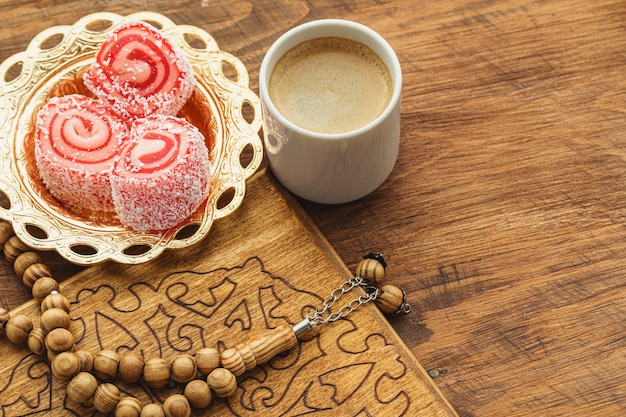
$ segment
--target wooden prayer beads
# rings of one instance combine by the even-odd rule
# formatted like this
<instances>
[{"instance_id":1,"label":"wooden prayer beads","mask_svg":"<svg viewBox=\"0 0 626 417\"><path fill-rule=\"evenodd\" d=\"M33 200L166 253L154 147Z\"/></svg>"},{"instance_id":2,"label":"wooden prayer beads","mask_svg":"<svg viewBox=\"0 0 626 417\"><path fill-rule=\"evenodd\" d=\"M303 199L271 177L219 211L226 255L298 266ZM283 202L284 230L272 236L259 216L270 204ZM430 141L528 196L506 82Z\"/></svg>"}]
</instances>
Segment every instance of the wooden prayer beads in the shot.
<instances>
[{"instance_id":1,"label":"wooden prayer beads","mask_svg":"<svg viewBox=\"0 0 626 417\"><path fill-rule=\"evenodd\" d=\"M7 322L5 326L5 333L8 340L15 344L22 344L26 342L30 332L33 328L33 324L31 319L24 315L17 315L10 318Z\"/></svg>"},{"instance_id":2,"label":"wooden prayer beads","mask_svg":"<svg viewBox=\"0 0 626 417\"><path fill-rule=\"evenodd\" d=\"M91 406L94 394L98 386L98 382L95 376L88 372L80 372L70 380L67 386L67 394L70 399L80 404L87 406Z\"/></svg>"},{"instance_id":3,"label":"wooden prayer beads","mask_svg":"<svg viewBox=\"0 0 626 417\"><path fill-rule=\"evenodd\" d=\"M118 367L120 360L120 356L115 352L111 350L105 349L96 353L94 357L94 370L97 376L101 379L106 380L110 380L116 377L118 372Z\"/></svg>"},{"instance_id":4,"label":"wooden prayer beads","mask_svg":"<svg viewBox=\"0 0 626 417\"><path fill-rule=\"evenodd\" d=\"M196 409L200 409L205 408L209 406L212 400L212 395L211 390L207 382L197 379L192 381L191 381L185 386L184 393L185 397L188 399L191 406Z\"/></svg>"},{"instance_id":5,"label":"wooden prayer beads","mask_svg":"<svg viewBox=\"0 0 626 417\"><path fill-rule=\"evenodd\" d=\"M90 372L93 370L95 359L95 355L91 352L83 350L78 350L75 352L79 360L80 364L80 370L83 371Z\"/></svg>"},{"instance_id":6,"label":"wooden prayer beads","mask_svg":"<svg viewBox=\"0 0 626 417\"><path fill-rule=\"evenodd\" d=\"M24 252L28 251L31 249L26 245L16 236L11 236L4 245L4 253L6 260L10 262L10 263L14 263L18 256Z\"/></svg>"},{"instance_id":7,"label":"wooden prayer beads","mask_svg":"<svg viewBox=\"0 0 626 417\"><path fill-rule=\"evenodd\" d=\"M47 277L52 277L49 268L45 264L41 263L33 263L25 269L22 275L21 274L22 281L27 288L32 288L35 282L40 278Z\"/></svg>"},{"instance_id":8,"label":"wooden prayer beads","mask_svg":"<svg viewBox=\"0 0 626 417\"><path fill-rule=\"evenodd\" d=\"M131 352L124 355L120 358L119 365L119 374L122 380L128 383L134 383L138 382L141 378L143 374L144 366L144 360L142 356L135 352Z\"/></svg>"},{"instance_id":9,"label":"wooden prayer beads","mask_svg":"<svg viewBox=\"0 0 626 417\"><path fill-rule=\"evenodd\" d=\"M386 314L395 314L401 312L409 313L410 309L410 305L406 301L406 294L400 289L393 285L387 284L377 289L378 293L374 301L380 311ZM370 253L365 255L363 260L360 261L355 270L356 276L361 277L370 285L378 287L382 284L385 274L387 264L382 255L378 253Z\"/></svg>"},{"instance_id":10,"label":"wooden prayer beads","mask_svg":"<svg viewBox=\"0 0 626 417\"><path fill-rule=\"evenodd\" d=\"M115 409L115 417L139 417L141 413L142 409L141 402L137 399L133 397L123 397L118 403Z\"/></svg>"},{"instance_id":11,"label":"wooden prayer beads","mask_svg":"<svg viewBox=\"0 0 626 417\"><path fill-rule=\"evenodd\" d=\"M217 349L211 348L201 348L195 355L196 365L199 372L205 375L209 375L212 371L220 366L220 354Z\"/></svg>"},{"instance_id":12,"label":"wooden prayer beads","mask_svg":"<svg viewBox=\"0 0 626 417\"><path fill-rule=\"evenodd\" d=\"M386 314L395 314L399 312L407 312L410 308L406 302L406 297L404 291L393 285L385 285L379 289L379 293L375 301L375 303L382 312Z\"/></svg>"},{"instance_id":13,"label":"wooden prayer beads","mask_svg":"<svg viewBox=\"0 0 626 417\"><path fill-rule=\"evenodd\" d=\"M185 396L180 394L173 394L166 399L163 404L163 409L166 417L189 417L191 414L191 408L189 402Z\"/></svg>"},{"instance_id":14,"label":"wooden prayer beads","mask_svg":"<svg viewBox=\"0 0 626 417\"><path fill-rule=\"evenodd\" d=\"M195 379L197 374L197 369L195 360L192 356L188 355L176 355L170 363L171 375L172 380L178 383L187 383Z\"/></svg>"},{"instance_id":15,"label":"wooden prayer beads","mask_svg":"<svg viewBox=\"0 0 626 417\"><path fill-rule=\"evenodd\" d=\"M152 403L150 403L143 407L141 411L140 417L165 417L165 414L163 408L160 404Z\"/></svg>"},{"instance_id":16,"label":"wooden prayer beads","mask_svg":"<svg viewBox=\"0 0 626 417\"><path fill-rule=\"evenodd\" d=\"M159 407L151 406L140 408L142 414L136 414L138 407L135 401L129 400L120 406L119 389L112 383L106 382L99 385L96 378L90 373L80 370L80 361L77 353L66 352L56 356L53 361L53 372L60 377L69 377L73 375L67 387L68 397L74 401L86 405L93 405L99 412L108 412L116 410L116 415L126 416L145 415L159 415ZM236 377L230 371L224 368L217 368L210 373L206 380L192 379L185 388L183 395L178 394L168 397L162 406L162 410L165 416L189 416L192 408L204 408L211 404L213 393L219 397L227 397L233 395L237 390ZM153 382L160 381L164 374L163 365L168 363L160 358L155 358L145 361L149 373L144 373L144 380L149 383L151 375L154 370ZM95 355L97 368L104 362L110 366L111 350L103 350ZM183 361L188 366L188 355L179 355L171 362L176 366L179 361ZM120 363L125 363L124 358L134 358L135 354L131 353L120 358ZM161 378L155 377L161 373Z\"/></svg>"},{"instance_id":17,"label":"wooden prayer beads","mask_svg":"<svg viewBox=\"0 0 626 417\"><path fill-rule=\"evenodd\" d=\"M63 310L69 314L70 310L70 304L68 299L63 295L57 292L53 292L47 296L41 301L40 308L42 313L49 309L56 308Z\"/></svg>"},{"instance_id":18,"label":"wooden prayer beads","mask_svg":"<svg viewBox=\"0 0 626 417\"><path fill-rule=\"evenodd\" d=\"M51 364L51 368L53 375L59 378L64 379L70 378L77 374L81 369L81 363L79 357L73 352L62 352L56 356L55 356Z\"/></svg>"},{"instance_id":19,"label":"wooden prayer beads","mask_svg":"<svg viewBox=\"0 0 626 417\"><path fill-rule=\"evenodd\" d=\"M50 277L41 277L33 284L32 289L32 295L35 300L40 303L49 295L53 292L58 292L59 286L57 281Z\"/></svg>"},{"instance_id":20,"label":"wooden prayer beads","mask_svg":"<svg viewBox=\"0 0 626 417\"><path fill-rule=\"evenodd\" d=\"M59 328L69 329L71 323L69 314L65 310L58 308L51 308L46 310L41 314L40 321L41 328L46 334L54 329Z\"/></svg>"},{"instance_id":21,"label":"wooden prayer beads","mask_svg":"<svg viewBox=\"0 0 626 417\"><path fill-rule=\"evenodd\" d=\"M382 284L385 275L386 263L381 254L370 253L364 256L364 259L360 261L355 270L356 275L362 278L372 285L378 286Z\"/></svg>"},{"instance_id":22,"label":"wooden prayer beads","mask_svg":"<svg viewBox=\"0 0 626 417\"><path fill-rule=\"evenodd\" d=\"M33 296L41 305L40 327L34 327L31 319L23 315L12 315L0 307L0 335L4 332L8 340L17 344L27 344L30 351L40 356L47 351L54 378L68 379L67 394L69 399L102 413L114 413L115 417L190 417L192 409L201 409L209 406L214 396L227 398L237 392L236 377L296 345L298 337L294 327L279 326L221 353L215 348L201 348L195 355L181 354L168 361L163 358L144 358L139 353L130 352L121 356L113 350L105 349L95 353L76 349L71 331L70 301L58 292L59 285L37 253L33 252L16 237L7 222L0 222L0 246L4 247L5 258L14 264L14 272L32 292ZM363 285L378 307L387 315L401 311L408 312L404 292L389 284L377 289L384 279L386 264L381 254L367 254L357 267L356 273L361 279L358 285ZM182 393L169 396L162 404L148 404L144 406L134 397L123 396L114 381L117 377L128 384L142 381L152 388L159 389L174 383L186 384ZM307 318L301 334L313 327Z\"/></svg>"},{"instance_id":23,"label":"wooden prayer beads","mask_svg":"<svg viewBox=\"0 0 626 417\"><path fill-rule=\"evenodd\" d=\"M14 271L16 276L23 279L24 274L26 270L32 265L41 263L41 258L36 252L28 251L22 253L18 255L14 263ZM32 284L28 285L30 281L30 276L28 281L24 284L32 288Z\"/></svg>"},{"instance_id":24,"label":"wooden prayer beads","mask_svg":"<svg viewBox=\"0 0 626 417\"><path fill-rule=\"evenodd\" d=\"M40 328L35 328L28 334L27 344L30 351L38 355L44 354L46 348L45 345L45 335L44 331Z\"/></svg>"},{"instance_id":25,"label":"wooden prayer beads","mask_svg":"<svg viewBox=\"0 0 626 417\"><path fill-rule=\"evenodd\" d=\"M164 388L167 384L170 378L170 370L169 365L165 359L161 358L151 358L145 361L143 375L144 381L151 387L157 389Z\"/></svg>"},{"instance_id":26,"label":"wooden prayer beads","mask_svg":"<svg viewBox=\"0 0 626 417\"><path fill-rule=\"evenodd\" d=\"M237 388L236 378L234 374L225 368L217 368L208 375L207 379L207 383L210 388L214 391L216 396L221 397L228 397L232 396L235 392Z\"/></svg>"},{"instance_id":27,"label":"wooden prayer beads","mask_svg":"<svg viewBox=\"0 0 626 417\"><path fill-rule=\"evenodd\" d=\"M93 400L93 407L98 411L104 413L108 413L114 410L120 401L121 395L118 387L111 383L105 383L98 385L94 393Z\"/></svg>"},{"instance_id":28,"label":"wooden prayer beads","mask_svg":"<svg viewBox=\"0 0 626 417\"><path fill-rule=\"evenodd\" d=\"M74 338L72 334L69 330L62 328L55 328L46 335L45 342L46 349L53 355L56 355L62 352L71 351L75 350L74 342Z\"/></svg>"}]
</instances>

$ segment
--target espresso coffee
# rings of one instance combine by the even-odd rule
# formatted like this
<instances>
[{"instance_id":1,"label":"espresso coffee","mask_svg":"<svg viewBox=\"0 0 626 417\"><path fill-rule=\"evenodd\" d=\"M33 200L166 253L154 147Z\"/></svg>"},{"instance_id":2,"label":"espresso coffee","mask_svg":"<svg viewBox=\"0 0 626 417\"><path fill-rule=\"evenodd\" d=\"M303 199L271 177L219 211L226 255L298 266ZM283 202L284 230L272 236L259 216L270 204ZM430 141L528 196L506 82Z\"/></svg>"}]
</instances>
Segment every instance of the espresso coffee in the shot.
<instances>
[{"instance_id":1,"label":"espresso coffee","mask_svg":"<svg viewBox=\"0 0 626 417\"><path fill-rule=\"evenodd\" d=\"M392 93L392 82L388 69L378 56L368 47L356 41L335 37L324 37L306 41L289 50L277 63L272 72L269 84L269 95L280 113L287 119L296 125L310 131L326 134L335 134L353 131L370 123L382 113L389 103Z\"/></svg>"}]
</instances>

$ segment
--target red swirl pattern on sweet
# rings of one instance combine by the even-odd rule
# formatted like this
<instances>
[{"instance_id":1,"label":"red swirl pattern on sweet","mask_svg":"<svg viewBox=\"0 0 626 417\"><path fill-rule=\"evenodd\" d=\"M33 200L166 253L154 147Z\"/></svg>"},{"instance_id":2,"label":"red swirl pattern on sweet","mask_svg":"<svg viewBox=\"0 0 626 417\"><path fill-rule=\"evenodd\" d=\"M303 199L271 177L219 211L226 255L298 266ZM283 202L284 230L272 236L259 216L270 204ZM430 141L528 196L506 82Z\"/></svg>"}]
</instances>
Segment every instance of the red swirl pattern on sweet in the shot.
<instances>
[{"instance_id":1,"label":"red swirl pattern on sweet","mask_svg":"<svg viewBox=\"0 0 626 417\"><path fill-rule=\"evenodd\" d=\"M120 138L127 135L126 125L115 115L106 108L96 101L81 95L71 95L50 100L42 110L38 122L38 138L42 150L46 150L55 155L61 161L65 161L67 165L74 166L78 164L110 164L110 160L115 156L120 145Z\"/></svg>"},{"instance_id":2,"label":"red swirl pattern on sweet","mask_svg":"<svg viewBox=\"0 0 626 417\"><path fill-rule=\"evenodd\" d=\"M153 114L176 115L195 89L196 82L193 70L184 53L162 33L147 23L139 22L126 22L116 27L103 43L97 53L94 62L84 74L83 79L86 86L101 99L109 104L120 115L127 118L144 117Z\"/></svg>"},{"instance_id":3,"label":"red swirl pattern on sweet","mask_svg":"<svg viewBox=\"0 0 626 417\"><path fill-rule=\"evenodd\" d=\"M110 190L109 173L123 144L127 140L129 133L126 123L101 103L83 95L74 94L50 99L37 113L35 141L35 157L41 179L52 195L65 204L74 208L92 210L113 211L113 203Z\"/></svg>"},{"instance_id":4,"label":"red swirl pattern on sweet","mask_svg":"<svg viewBox=\"0 0 626 417\"><path fill-rule=\"evenodd\" d=\"M107 43L103 44L97 59L102 62L108 62L113 74L122 82L135 89L144 97L159 91L166 91L172 88L178 80L179 72L175 62L168 58L176 54L170 49L165 50L157 47L154 40L147 40L144 32L133 27L117 38L115 43Z\"/></svg>"},{"instance_id":5,"label":"red swirl pattern on sweet","mask_svg":"<svg viewBox=\"0 0 626 417\"><path fill-rule=\"evenodd\" d=\"M152 175L175 164L180 153L181 149L181 143L184 139L178 134L160 131L148 131L127 146L123 156L127 169L132 176L143 175Z\"/></svg>"}]
</instances>

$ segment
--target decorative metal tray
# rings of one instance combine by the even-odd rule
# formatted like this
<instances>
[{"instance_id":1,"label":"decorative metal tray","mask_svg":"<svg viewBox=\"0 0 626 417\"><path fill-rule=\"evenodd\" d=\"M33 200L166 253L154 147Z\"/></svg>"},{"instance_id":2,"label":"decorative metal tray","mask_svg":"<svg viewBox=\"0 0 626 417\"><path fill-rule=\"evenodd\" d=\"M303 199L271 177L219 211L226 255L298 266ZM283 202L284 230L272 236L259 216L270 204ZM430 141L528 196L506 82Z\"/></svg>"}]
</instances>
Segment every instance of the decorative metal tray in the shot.
<instances>
[{"instance_id":1,"label":"decorative metal tray","mask_svg":"<svg viewBox=\"0 0 626 417\"><path fill-rule=\"evenodd\" d=\"M59 26L48 28L34 37L26 50L10 57L0 65L0 217L11 222L17 236L34 249L55 250L70 262L86 265L112 260L128 264L142 263L156 257L166 249L187 247L196 243L207 235L213 222L230 214L238 207L244 198L246 181L260 166L263 153L259 132L261 128L260 100L248 87L249 81L247 70L237 58L220 50L214 39L202 29L186 25L176 25L166 17L152 12L144 12L125 16L109 13L97 13L86 16L71 26ZM198 127L206 137L212 164L211 189L206 200L196 212L177 227L157 233L142 233L124 227L114 215L101 212L77 212L67 209L48 192L38 175L34 154L34 123L36 112L52 96L74 93L89 94L82 83L81 74L92 62L100 45L116 24L126 20L141 20L152 24L169 36L185 53L194 68L198 82L196 90L180 114Z\"/></svg>"}]
</instances>

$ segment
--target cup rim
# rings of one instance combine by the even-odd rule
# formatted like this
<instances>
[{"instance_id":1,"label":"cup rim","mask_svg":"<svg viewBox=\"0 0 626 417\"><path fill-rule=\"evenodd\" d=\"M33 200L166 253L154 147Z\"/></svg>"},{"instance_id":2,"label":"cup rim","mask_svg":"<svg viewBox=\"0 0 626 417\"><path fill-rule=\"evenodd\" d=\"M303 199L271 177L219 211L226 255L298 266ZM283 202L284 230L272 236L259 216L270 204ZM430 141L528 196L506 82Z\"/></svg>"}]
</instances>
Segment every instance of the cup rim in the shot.
<instances>
[{"instance_id":1,"label":"cup rim","mask_svg":"<svg viewBox=\"0 0 626 417\"><path fill-rule=\"evenodd\" d=\"M301 24L292 28L283 34L270 46L261 63L259 79L259 87L262 103L278 119L280 123L298 134L333 140L345 139L361 135L387 119L401 100L402 80L401 66L395 50L391 46L380 34L367 26L357 22L343 19L320 19ZM269 80L274 67L278 61L288 50L302 42L312 39L329 36L342 37L364 43L375 52L387 67L392 81L392 95L385 109L373 120L357 129L341 133L322 133L301 127L287 119L277 108L270 97L268 89ZM321 29L330 27L337 28L343 27L348 29L350 33L362 32L370 42L365 42L361 39L355 39L347 34L321 34ZM376 49L383 49L386 53L384 58ZM372 43L381 48L372 48Z\"/></svg>"}]
</instances>

